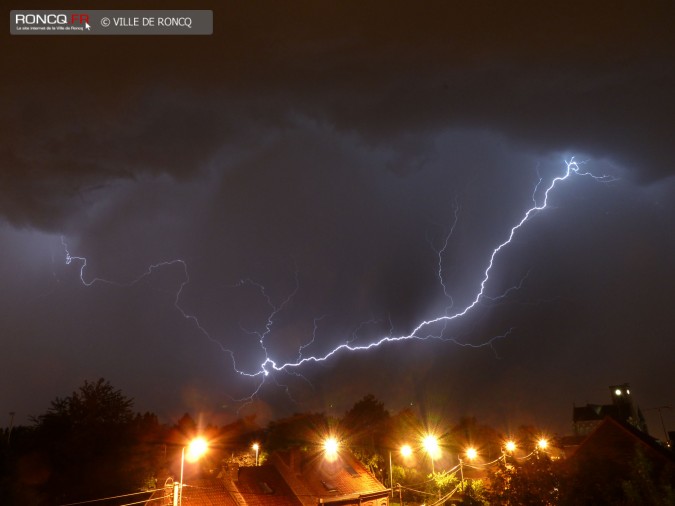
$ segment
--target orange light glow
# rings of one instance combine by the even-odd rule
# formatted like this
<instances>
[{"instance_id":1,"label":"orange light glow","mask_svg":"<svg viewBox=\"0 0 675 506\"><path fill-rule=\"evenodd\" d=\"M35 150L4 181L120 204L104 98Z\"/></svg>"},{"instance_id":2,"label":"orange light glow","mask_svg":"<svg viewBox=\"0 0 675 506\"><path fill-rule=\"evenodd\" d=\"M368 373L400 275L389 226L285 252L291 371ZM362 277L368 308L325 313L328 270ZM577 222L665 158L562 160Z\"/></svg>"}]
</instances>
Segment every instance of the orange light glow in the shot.
<instances>
[{"instance_id":1,"label":"orange light glow","mask_svg":"<svg viewBox=\"0 0 675 506\"><path fill-rule=\"evenodd\" d=\"M188 462L194 462L198 460L206 452L208 448L208 443L203 437L199 437L194 439L189 443L187 447L187 451L185 457Z\"/></svg>"}]
</instances>

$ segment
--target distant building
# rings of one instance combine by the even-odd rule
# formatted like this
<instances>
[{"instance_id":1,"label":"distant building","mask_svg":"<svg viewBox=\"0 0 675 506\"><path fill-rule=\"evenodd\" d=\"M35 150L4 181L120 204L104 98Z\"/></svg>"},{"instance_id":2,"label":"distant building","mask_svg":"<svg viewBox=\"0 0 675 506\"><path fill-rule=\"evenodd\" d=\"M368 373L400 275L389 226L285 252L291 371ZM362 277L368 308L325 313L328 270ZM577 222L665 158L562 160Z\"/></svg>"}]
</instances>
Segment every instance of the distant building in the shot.
<instances>
[{"instance_id":1,"label":"distant building","mask_svg":"<svg viewBox=\"0 0 675 506\"><path fill-rule=\"evenodd\" d=\"M574 436L580 438L587 436L603 421L605 417L609 417L632 426L641 431L647 433L647 427L643 414L634 402L633 396L629 384L625 383L620 385L613 385L609 387L612 403L603 405L589 404L580 407L574 406L573 411Z\"/></svg>"}]
</instances>

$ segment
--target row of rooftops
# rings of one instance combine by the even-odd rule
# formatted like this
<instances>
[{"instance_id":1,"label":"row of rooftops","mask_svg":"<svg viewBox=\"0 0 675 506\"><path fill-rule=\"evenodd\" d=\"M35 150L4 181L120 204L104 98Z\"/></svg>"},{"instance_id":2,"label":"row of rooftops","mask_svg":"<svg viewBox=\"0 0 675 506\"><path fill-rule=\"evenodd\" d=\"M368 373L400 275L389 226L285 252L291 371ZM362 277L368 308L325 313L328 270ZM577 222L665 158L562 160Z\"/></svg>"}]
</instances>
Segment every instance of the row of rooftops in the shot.
<instances>
[{"instance_id":1,"label":"row of rooftops","mask_svg":"<svg viewBox=\"0 0 675 506\"><path fill-rule=\"evenodd\" d=\"M331 463L320 454L315 454L297 448L287 451L270 454L269 465L241 467L234 463L230 463L216 474L185 481L182 502L183 506L315 506L321 504L330 504L366 506L388 506L390 489L385 487L353 456L347 452L342 452ZM176 488L169 482L164 490L157 490L145 505L149 506L164 506L172 503Z\"/></svg>"},{"instance_id":2,"label":"row of rooftops","mask_svg":"<svg viewBox=\"0 0 675 506\"><path fill-rule=\"evenodd\" d=\"M185 480L182 504L186 506L314 506L325 504L364 506L389 506L390 489L381 484L356 458L347 451L341 452L335 460L329 461L320 453L296 449L279 451L270 455L267 465L243 467L231 462L214 475ZM628 384L610 386L611 404L602 405L592 404L573 408L574 436L563 438L558 442L570 463L591 454L598 456L605 452L610 461L629 455L634 447L642 447L655 462L666 462L669 467L675 465L675 456L649 435L641 412L635 404ZM168 485L165 490L156 492L146 504L150 506L162 506L173 504L174 488Z\"/></svg>"}]
</instances>

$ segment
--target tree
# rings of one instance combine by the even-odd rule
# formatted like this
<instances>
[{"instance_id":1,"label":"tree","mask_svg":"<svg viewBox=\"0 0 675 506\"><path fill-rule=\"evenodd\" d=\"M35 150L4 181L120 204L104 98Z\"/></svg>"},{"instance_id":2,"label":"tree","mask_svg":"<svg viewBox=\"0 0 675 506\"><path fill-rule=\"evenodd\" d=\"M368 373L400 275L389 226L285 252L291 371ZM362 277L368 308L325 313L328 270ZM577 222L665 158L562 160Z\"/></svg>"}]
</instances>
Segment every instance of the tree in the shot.
<instances>
[{"instance_id":1,"label":"tree","mask_svg":"<svg viewBox=\"0 0 675 506\"><path fill-rule=\"evenodd\" d=\"M380 401L372 394L368 394L354 404L354 406L347 412L342 420L342 425L357 434L365 431L369 428L378 427L382 426L389 418L389 412L384 408L384 403Z\"/></svg>"},{"instance_id":2,"label":"tree","mask_svg":"<svg viewBox=\"0 0 675 506\"><path fill-rule=\"evenodd\" d=\"M637 450L631 465L632 474L630 478L622 481L621 486L626 504L635 505L671 506L675 504L675 472L671 469L664 468L660 472L656 472L654 464L645 455L644 451Z\"/></svg>"},{"instance_id":3,"label":"tree","mask_svg":"<svg viewBox=\"0 0 675 506\"><path fill-rule=\"evenodd\" d=\"M488 486L483 494L490 504L534 506L546 506L558 504L559 494L559 479L553 468L552 462L549 456L544 453L536 453L523 462L515 462L506 464L503 460L499 461L496 469L490 470L488 474Z\"/></svg>"},{"instance_id":4,"label":"tree","mask_svg":"<svg viewBox=\"0 0 675 506\"><path fill-rule=\"evenodd\" d=\"M482 506L488 504L503 504L501 503L486 502L485 493L485 488L482 480L468 480L464 485L464 489L462 493L460 504L464 506Z\"/></svg>"},{"instance_id":5,"label":"tree","mask_svg":"<svg viewBox=\"0 0 675 506\"><path fill-rule=\"evenodd\" d=\"M267 435L264 447L269 453L280 450L285 450L296 447L307 448L313 446L319 446L322 437L329 433L330 429L334 422L321 413L297 413L292 416L287 418L271 422L268 426Z\"/></svg>"},{"instance_id":6,"label":"tree","mask_svg":"<svg viewBox=\"0 0 675 506\"><path fill-rule=\"evenodd\" d=\"M386 474L386 468L385 464L387 460L383 450L385 446L384 441L388 428L390 417L389 412L384 408L384 404L376 399L374 395L368 394L355 404L345 415L341 422L341 427L345 431L349 446L353 453L360 461L383 481Z\"/></svg>"},{"instance_id":7,"label":"tree","mask_svg":"<svg viewBox=\"0 0 675 506\"><path fill-rule=\"evenodd\" d=\"M452 452L459 455L464 453L467 447L472 447L479 448L481 456L487 460L492 460L501 455L502 438L496 430L489 426L480 424L475 417L461 417L457 425L452 428L450 432L450 448Z\"/></svg>"},{"instance_id":8,"label":"tree","mask_svg":"<svg viewBox=\"0 0 675 506\"><path fill-rule=\"evenodd\" d=\"M46 413L35 418L35 450L46 458L49 468L49 478L42 488L52 502L70 502L127 493L141 488L151 472L147 462L131 458L138 451L139 433L136 429L147 423L148 419L135 419L132 409L133 400L125 396L104 379L93 382L85 381L83 386L68 397L55 399Z\"/></svg>"}]
</instances>

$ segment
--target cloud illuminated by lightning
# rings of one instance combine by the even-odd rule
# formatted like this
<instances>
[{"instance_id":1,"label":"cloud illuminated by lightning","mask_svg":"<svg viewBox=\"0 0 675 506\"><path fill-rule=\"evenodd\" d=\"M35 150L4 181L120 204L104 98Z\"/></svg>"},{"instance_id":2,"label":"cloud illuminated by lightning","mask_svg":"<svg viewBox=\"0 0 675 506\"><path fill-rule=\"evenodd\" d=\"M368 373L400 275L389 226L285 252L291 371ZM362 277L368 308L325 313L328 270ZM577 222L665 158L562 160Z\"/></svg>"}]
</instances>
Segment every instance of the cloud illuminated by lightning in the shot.
<instances>
[{"instance_id":1,"label":"cloud illuminated by lightning","mask_svg":"<svg viewBox=\"0 0 675 506\"><path fill-rule=\"evenodd\" d=\"M222 343L212 337L195 316L186 312L180 305L181 294L190 281L186 261L178 259L154 264L132 282L122 283L96 278L86 281L85 274L87 258L71 255L64 237L62 241L68 266L75 261L80 263L79 275L81 282L88 287L100 282L120 287L131 287L161 268L181 267L184 277L175 294L174 305L183 317L191 322L206 337L230 355L234 369L240 375L258 379L254 392L247 400L252 399L272 372L281 372L305 379L298 371L304 364L324 362L341 353L365 351L398 341L440 339L464 346L492 346L495 340L504 338L511 333L512 329L481 344L469 344L442 337L448 325L465 316L484 300L494 301L506 297L510 292L519 288L523 281L496 297L491 297L485 294L497 256L512 242L515 235L538 213L547 208L550 194L560 184L574 176L585 176L604 182L613 180L608 176L597 176L582 170L580 164L573 159L566 163L566 169L563 174L552 179L545 190L541 190L543 181L541 177L533 190L531 207L525 211L521 218L506 234L505 239L494 248L489 256L475 294L470 303L452 313L453 302L443 278L443 256L458 220L459 206L455 203L453 223L440 249L436 250L438 271L437 275L444 294L450 302L443 315L419 322L409 334L394 336L392 327L387 335L366 344L356 344L359 330L365 326L379 322L374 320L363 322L356 327L351 336L342 343L323 355L305 355L308 348L315 342L320 322L326 315L314 319L314 327L310 341L299 346L295 361L281 363L270 356L265 340L272 330L277 315L288 305L299 290L298 274L296 268L294 289L280 302L274 302L263 285L251 279L245 279L233 286L250 285L256 287L270 309L262 331L241 329L246 333L256 338L265 358L256 371L245 371L238 368L234 352L224 347ZM288 390L287 385L280 384L276 379L278 385Z\"/></svg>"}]
</instances>

